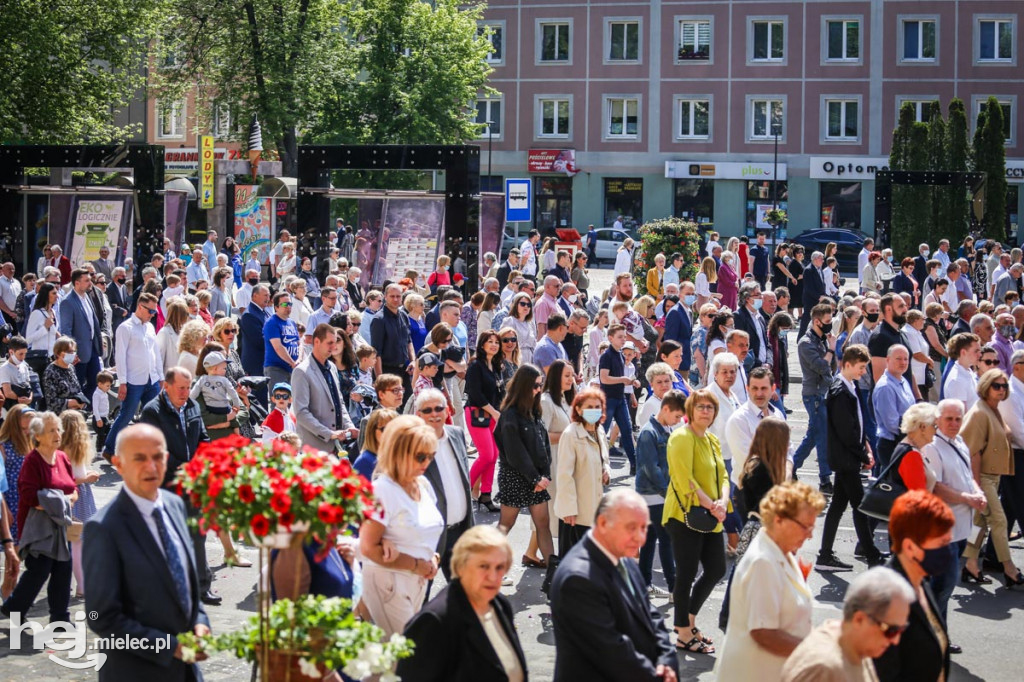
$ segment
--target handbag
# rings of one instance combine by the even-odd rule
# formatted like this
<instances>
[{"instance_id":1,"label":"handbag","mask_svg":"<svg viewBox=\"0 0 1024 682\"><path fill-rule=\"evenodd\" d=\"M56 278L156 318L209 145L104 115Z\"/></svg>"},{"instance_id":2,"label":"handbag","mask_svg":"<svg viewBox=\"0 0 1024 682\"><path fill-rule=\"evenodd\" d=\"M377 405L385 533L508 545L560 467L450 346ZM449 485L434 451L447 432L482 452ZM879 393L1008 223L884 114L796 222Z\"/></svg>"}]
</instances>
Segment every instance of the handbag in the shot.
<instances>
[{"instance_id":1,"label":"handbag","mask_svg":"<svg viewBox=\"0 0 1024 682\"><path fill-rule=\"evenodd\" d=\"M490 416L483 408L471 407L471 426L478 428L490 428L493 419Z\"/></svg>"},{"instance_id":2,"label":"handbag","mask_svg":"<svg viewBox=\"0 0 1024 682\"><path fill-rule=\"evenodd\" d=\"M674 482L670 482L671 487L674 494L681 509L684 509L684 523L691 530L704 534L713 532L720 522L711 514L710 510L699 505L693 505L688 508L683 505L674 486ZM713 457L715 462L716 484L716 500L720 495L720 487L718 481L718 469L717 458Z\"/></svg>"},{"instance_id":3,"label":"handbag","mask_svg":"<svg viewBox=\"0 0 1024 682\"><path fill-rule=\"evenodd\" d=\"M906 452L893 459L877 478L867 489L859 507L861 513L880 520L888 522L893 505L898 497L908 491L907 487L896 477L895 473Z\"/></svg>"}]
</instances>

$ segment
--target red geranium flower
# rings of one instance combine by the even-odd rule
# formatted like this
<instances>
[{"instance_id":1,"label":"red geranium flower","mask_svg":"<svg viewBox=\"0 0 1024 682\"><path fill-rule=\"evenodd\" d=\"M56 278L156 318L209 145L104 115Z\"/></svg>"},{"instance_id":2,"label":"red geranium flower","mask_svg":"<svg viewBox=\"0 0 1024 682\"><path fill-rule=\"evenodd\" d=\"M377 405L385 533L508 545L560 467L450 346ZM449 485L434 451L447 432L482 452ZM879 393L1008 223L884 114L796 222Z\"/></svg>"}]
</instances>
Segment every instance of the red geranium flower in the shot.
<instances>
[{"instance_id":1,"label":"red geranium flower","mask_svg":"<svg viewBox=\"0 0 1024 682\"><path fill-rule=\"evenodd\" d=\"M323 502L318 507L317 515L320 520L325 523L333 523L334 514L332 506L329 502Z\"/></svg>"},{"instance_id":2,"label":"red geranium flower","mask_svg":"<svg viewBox=\"0 0 1024 682\"><path fill-rule=\"evenodd\" d=\"M354 484L349 481L345 481L340 487L340 492L343 498L347 500L354 499L360 489L359 486Z\"/></svg>"},{"instance_id":3,"label":"red geranium flower","mask_svg":"<svg viewBox=\"0 0 1024 682\"><path fill-rule=\"evenodd\" d=\"M258 514L251 520L251 527L253 534L259 537L263 537L268 534L270 527L270 523L266 516L262 514Z\"/></svg>"},{"instance_id":4,"label":"red geranium flower","mask_svg":"<svg viewBox=\"0 0 1024 682\"><path fill-rule=\"evenodd\" d=\"M279 518L279 522L283 525L289 530L290 530L295 521L294 515L291 511L281 513Z\"/></svg>"},{"instance_id":5,"label":"red geranium flower","mask_svg":"<svg viewBox=\"0 0 1024 682\"><path fill-rule=\"evenodd\" d=\"M280 514L289 511L291 507L292 501L291 496L279 492L272 495L270 502L270 505L272 509Z\"/></svg>"},{"instance_id":6,"label":"red geranium flower","mask_svg":"<svg viewBox=\"0 0 1024 682\"><path fill-rule=\"evenodd\" d=\"M251 485L247 484L243 484L239 486L238 492L239 498L243 503L249 504L255 501L256 497Z\"/></svg>"},{"instance_id":7,"label":"red geranium flower","mask_svg":"<svg viewBox=\"0 0 1024 682\"><path fill-rule=\"evenodd\" d=\"M302 461L302 468L307 471L314 472L318 470L322 466L322 462L321 458L314 456L306 456Z\"/></svg>"}]
</instances>

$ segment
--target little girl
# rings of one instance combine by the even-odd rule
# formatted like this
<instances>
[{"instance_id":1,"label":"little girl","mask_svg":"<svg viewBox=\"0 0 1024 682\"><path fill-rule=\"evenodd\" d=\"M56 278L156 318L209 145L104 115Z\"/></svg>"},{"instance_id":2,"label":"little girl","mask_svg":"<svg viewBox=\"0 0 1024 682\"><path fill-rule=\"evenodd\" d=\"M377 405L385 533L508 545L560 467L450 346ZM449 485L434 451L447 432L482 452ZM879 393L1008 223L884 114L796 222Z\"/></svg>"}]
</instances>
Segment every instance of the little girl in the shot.
<instances>
[{"instance_id":1,"label":"little girl","mask_svg":"<svg viewBox=\"0 0 1024 682\"><path fill-rule=\"evenodd\" d=\"M90 435L84 416L78 410L67 410L61 414L63 435L60 447L66 454L71 464L78 492L78 500L73 507L73 518L84 524L97 512L91 485L99 479L100 473L89 468L96 454L94 442ZM82 539L72 542L72 554L73 572L77 586L76 597L84 597L84 582L82 562Z\"/></svg>"}]
</instances>

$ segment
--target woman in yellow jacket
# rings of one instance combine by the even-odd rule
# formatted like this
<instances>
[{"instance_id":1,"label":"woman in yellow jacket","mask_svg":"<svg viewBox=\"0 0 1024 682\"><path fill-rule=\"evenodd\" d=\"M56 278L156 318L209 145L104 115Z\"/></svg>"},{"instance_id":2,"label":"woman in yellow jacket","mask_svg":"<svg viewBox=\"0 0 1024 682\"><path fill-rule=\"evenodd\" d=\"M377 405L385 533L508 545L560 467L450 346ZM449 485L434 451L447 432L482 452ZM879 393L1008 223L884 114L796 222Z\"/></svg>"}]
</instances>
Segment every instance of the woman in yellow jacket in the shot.
<instances>
[{"instance_id":1,"label":"woman in yellow jacket","mask_svg":"<svg viewBox=\"0 0 1024 682\"><path fill-rule=\"evenodd\" d=\"M674 592L676 647L695 653L710 654L715 652L712 640L701 633L695 624L696 615L726 570L726 558L722 522L732 509L730 501L730 485L718 438L707 430L718 415L718 401L708 388L693 391L685 403L688 425L676 429L669 438L666 452L670 482L664 506L663 523L671 540L677 571ZM695 581L699 566L703 569L700 579Z\"/></svg>"},{"instance_id":2,"label":"woman in yellow jacket","mask_svg":"<svg viewBox=\"0 0 1024 682\"><path fill-rule=\"evenodd\" d=\"M654 258L655 267L650 269L647 274L646 283L647 293L658 301L662 299L664 292L664 281L666 258L663 253L658 253Z\"/></svg>"},{"instance_id":3,"label":"woman in yellow jacket","mask_svg":"<svg viewBox=\"0 0 1024 682\"><path fill-rule=\"evenodd\" d=\"M610 479L609 446L602 424L605 417L605 395L600 389L592 387L583 390L573 398L571 410L571 424L562 432L558 445L558 457L555 478L555 494L554 511L559 520L559 556L563 557L593 524L599 502Z\"/></svg>"}]
</instances>

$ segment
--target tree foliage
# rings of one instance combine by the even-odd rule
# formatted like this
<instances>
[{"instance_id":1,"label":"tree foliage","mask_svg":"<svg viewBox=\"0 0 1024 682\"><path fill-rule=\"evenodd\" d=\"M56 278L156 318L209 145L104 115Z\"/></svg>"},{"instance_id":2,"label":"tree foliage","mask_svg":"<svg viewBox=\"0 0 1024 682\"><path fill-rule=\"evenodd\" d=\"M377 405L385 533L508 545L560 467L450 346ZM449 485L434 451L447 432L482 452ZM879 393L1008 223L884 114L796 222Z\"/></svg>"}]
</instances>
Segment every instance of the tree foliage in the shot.
<instances>
[{"instance_id":1,"label":"tree foliage","mask_svg":"<svg viewBox=\"0 0 1024 682\"><path fill-rule=\"evenodd\" d=\"M970 149L968 125L964 103L958 97L950 101L948 109L946 144L946 169L953 171L965 171L970 169ZM966 235L970 224L968 188L960 186L950 193L945 209L949 238L953 241L961 241Z\"/></svg>"},{"instance_id":2,"label":"tree foliage","mask_svg":"<svg viewBox=\"0 0 1024 682\"><path fill-rule=\"evenodd\" d=\"M895 253L915 253L918 244L927 240L932 226L932 188L912 185L892 185L891 245ZM928 147L929 125L915 121L914 106L906 102L900 110L899 123L893 134L893 143L890 155L890 169L895 170L929 170L930 158Z\"/></svg>"},{"instance_id":3,"label":"tree foliage","mask_svg":"<svg viewBox=\"0 0 1024 682\"><path fill-rule=\"evenodd\" d=\"M974 150L975 170L986 173L986 179L984 201L984 217L982 223L983 236L1000 240L1005 240L1006 201L1007 187L1005 172L1005 127L1002 107L995 97L989 97L983 110L979 115L974 140Z\"/></svg>"},{"instance_id":4,"label":"tree foliage","mask_svg":"<svg viewBox=\"0 0 1024 682\"><path fill-rule=\"evenodd\" d=\"M693 281L696 276L700 241L697 223L674 217L646 221L638 230L639 242L634 255L634 284L641 295L646 294L646 272L655 266L654 261L656 255L663 253L669 262L672 254L678 252L683 256L683 263L679 275L680 281Z\"/></svg>"},{"instance_id":5,"label":"tree foliage","mask_svg":"<svg viewBox=\"0 0 1024 682\"><path fill-rule=\"evenodd\" d=\"M88 2L45 2L41 0L5 0L0 6L0 33L5 39L0 54L0 142L25 144L98 143L121 142L137 131L114 123L114 114L125 108L135 92L145 85L144 66L161 0L95 0Z\"/></svg>"}]
</instances>

